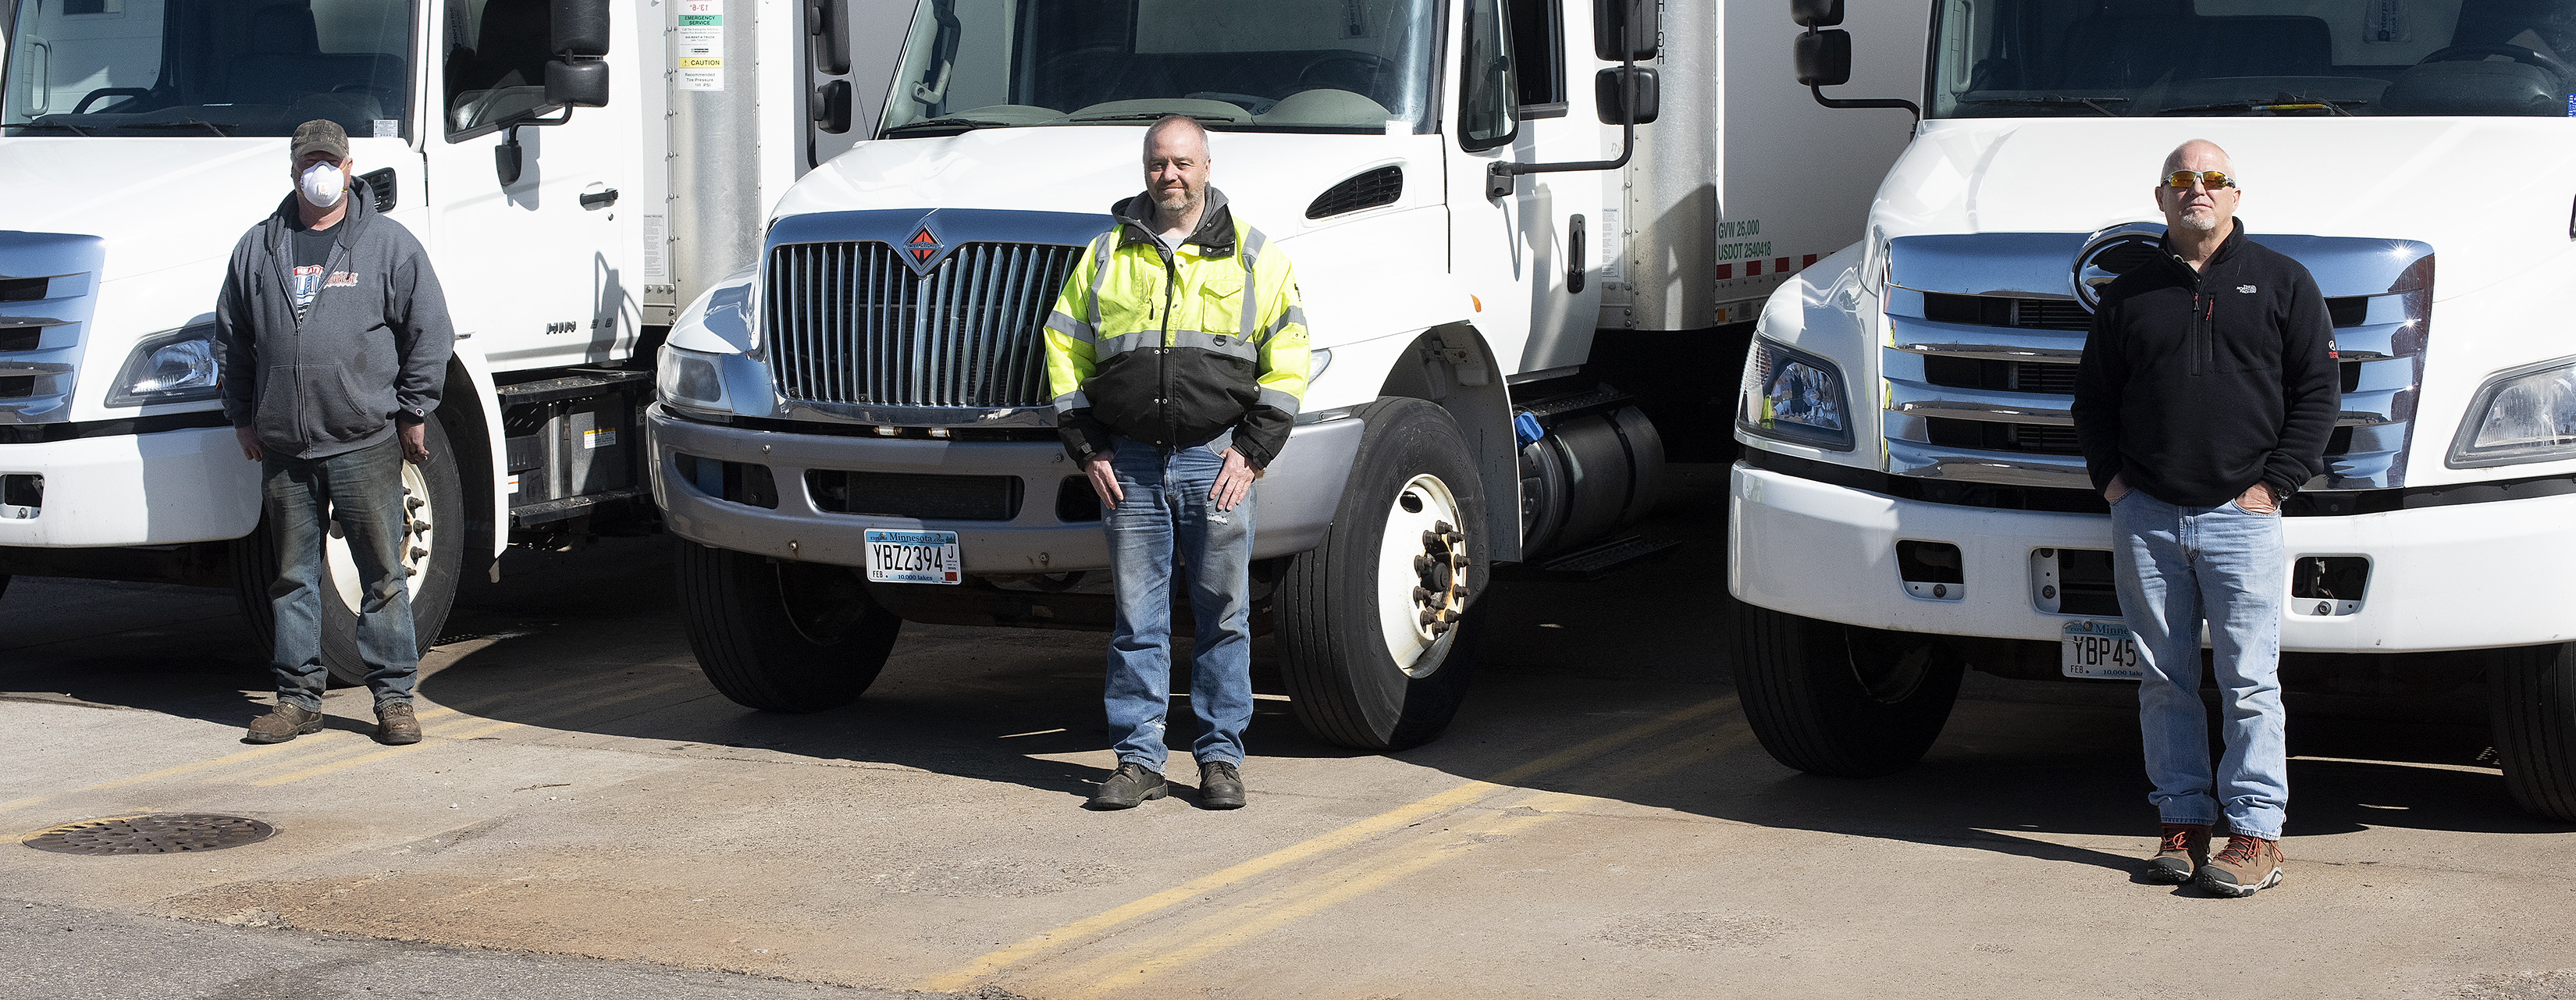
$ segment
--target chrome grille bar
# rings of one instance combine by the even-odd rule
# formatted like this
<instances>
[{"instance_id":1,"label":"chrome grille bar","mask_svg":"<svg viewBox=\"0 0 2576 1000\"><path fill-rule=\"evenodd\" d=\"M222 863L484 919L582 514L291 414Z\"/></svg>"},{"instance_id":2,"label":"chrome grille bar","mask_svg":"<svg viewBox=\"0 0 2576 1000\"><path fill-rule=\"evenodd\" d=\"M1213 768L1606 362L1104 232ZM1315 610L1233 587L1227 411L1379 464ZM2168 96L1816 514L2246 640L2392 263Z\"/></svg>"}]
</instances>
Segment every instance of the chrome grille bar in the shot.
<instances>
[{"instance_id":1,"label":"chrome grille bar","mask_svg":"<svg viewBox=\"0 0 2576 1000\"><path fill-rule=\"evenodd\" d=\"M1019 408L1044 406L1042 326L1057 290L1083 248L1040 244L971 243L958 247L926 276L916 274L894 246L877 242L783 244L772 250L767 278L769 366L783 396L796 402L954 408Z\"/></svg>"}]
</instances>

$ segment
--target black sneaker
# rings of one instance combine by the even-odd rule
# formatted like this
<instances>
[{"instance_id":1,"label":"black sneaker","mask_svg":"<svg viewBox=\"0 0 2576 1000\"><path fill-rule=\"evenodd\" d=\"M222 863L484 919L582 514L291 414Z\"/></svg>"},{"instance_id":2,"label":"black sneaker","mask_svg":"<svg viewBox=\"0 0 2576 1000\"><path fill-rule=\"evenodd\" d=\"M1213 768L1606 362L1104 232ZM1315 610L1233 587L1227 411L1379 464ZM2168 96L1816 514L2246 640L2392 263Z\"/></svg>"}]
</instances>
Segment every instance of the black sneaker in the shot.
<instances>
[{"instance_id":1,"label":"black sneaker","mask_svg":"<svg viewBox=\"0 0 2576 1000\"><path fill-rule=\"evenodd\" d=\"M1226 810L1241 808L1246 804L1244 788L1236 765L1223 762L1201 763L1198 802L1203 809Z\"/></svg>"},{"instance_id":2,"label":"black sneaker","mask_svg":"<svg viewBox=\"0 0 2576 1000\"><path fill-rule=\"evenodd\" d=\"M1122 761L1110 777L1102 782L1089 801L1091 809L1114 810L1131 808L1142 802L1163 798L1168 794L1168 786L1162 774L1136 763Z\"/></svg>"}]
</instances>

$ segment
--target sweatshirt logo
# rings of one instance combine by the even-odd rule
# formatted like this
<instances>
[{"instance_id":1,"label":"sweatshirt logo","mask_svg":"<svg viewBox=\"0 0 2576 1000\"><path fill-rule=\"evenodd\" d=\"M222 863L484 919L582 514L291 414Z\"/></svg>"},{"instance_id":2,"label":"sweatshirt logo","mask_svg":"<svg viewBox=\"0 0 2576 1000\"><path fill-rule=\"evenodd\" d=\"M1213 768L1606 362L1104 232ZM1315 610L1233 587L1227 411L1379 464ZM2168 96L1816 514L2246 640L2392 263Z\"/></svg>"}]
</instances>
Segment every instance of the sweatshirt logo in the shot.
<instances>
[{"instance_id":1,"label":"sweatshirt logo","mask_svg":"<svg viewBox=\"0 0 2576 1000\"><path fill-rule=\"evenodd\" d=\"M330 273L323 287L354 287L358 282L357 276L353 272L340 271Z\"/></svg>"},{"instance_id":2,"label":"sweatshirt logo","mask_svg":"<svg viewBox=\"0 0 2576 1000\"><path fill-rule=\"evenodd\" d=\"M2257 292L2257 286L2248 284L2237 286L2236 290L2241 293L2248 294L2253 294Z\"/></svg>"}]
</instances>

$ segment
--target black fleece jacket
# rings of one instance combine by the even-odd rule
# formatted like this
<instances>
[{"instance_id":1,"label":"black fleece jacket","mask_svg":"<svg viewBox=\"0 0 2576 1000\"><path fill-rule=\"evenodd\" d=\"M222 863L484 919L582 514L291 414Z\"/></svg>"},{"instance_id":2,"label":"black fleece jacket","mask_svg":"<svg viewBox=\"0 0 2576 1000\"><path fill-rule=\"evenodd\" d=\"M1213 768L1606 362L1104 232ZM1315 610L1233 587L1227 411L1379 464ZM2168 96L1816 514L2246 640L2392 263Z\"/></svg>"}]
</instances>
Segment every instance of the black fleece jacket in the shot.
<instances>
[{"instance_id":1,"label":"black fleece jacket","mask_svg":"<svg viewBox=\"0 0 2576 1000\"><path fill-rule=\"evenodd\" d=\"M2168 251L2112 282L2102 294L2082 357L2071 411L2091 480L2098 490L2119 476L2129 487L2180 506L2217 506L2235 498L2259 481L2284 498L2325 470L2323 452L2340 411L2340 378L2330 319L2318 286L2302 264L2249 240L2241 219L2199 272Z\"/></svg>"}]
</instances>

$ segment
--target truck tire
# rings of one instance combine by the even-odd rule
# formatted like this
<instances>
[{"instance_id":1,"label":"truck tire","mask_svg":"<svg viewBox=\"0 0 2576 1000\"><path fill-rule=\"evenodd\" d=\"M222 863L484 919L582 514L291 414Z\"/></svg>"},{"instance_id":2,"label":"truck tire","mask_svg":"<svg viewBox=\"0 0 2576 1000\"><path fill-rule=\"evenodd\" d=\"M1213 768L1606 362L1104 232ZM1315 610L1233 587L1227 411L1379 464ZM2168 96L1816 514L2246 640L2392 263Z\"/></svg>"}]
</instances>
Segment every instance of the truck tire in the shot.
<instances>
[{"instance_id":1,"label":"truck tire","mask_svg":"<svg viewBox=\"0 0 2576 1000\"><path fill-rule=\"evenodd\" d=\"M1965 663L1935 636L1884 631L1813 620L1739 603L1733 673L1742 709L1764 748L1781 764L1810 773L1841 777L1877 777L1903 770L1918 761L1938 736L1955 701Z\"/></svg>"},{"instance_id":2,"label":"truck tire","mask_svg":"<svg viewBox=\"0 0 2576 1000\"><path fill-rule=\"evenodd\" d=\"M1358 412L1367 427L1334 519L1318 547L1292 558L1273 595L1283 676L1295 715L1309 732L1336 745L1375 751L1402 749L1433 740L1446 728L1462 701L1473 664L1463 639L1469 600L1484 592L1488 569L1485 498L1463 434L1445 410L1423 400L1396 398L1373 403ZM1424 612L1446 612L1445 620L1423 624Z\"/></svg>"},{"instance_id":3,"label":"truck tire","mask_svg":"<svg viewBox=\"0 0 2576 1000\"><path fill-rule=\"evenodd\" d=\"M873 601L854 571L845 567L783 562L681 541L677 572L680 603L693 652L711 684L729 699L748 708L791 713L815 712L843 706L859 698L882 671L903 621Z\"/></svg>"},{"instance_id":4,"label":"truck tire","mask_svg":"<svg viewBox=\"0 0 2576 1000\"><path fill-rule=\"evenodd\" d=\"M2516 804L2532 814L2563 822L2576 822L2576 642L2498 650L2489 655L2488 682L2493 734L2507 787Z\"/></svg>"},{"instance_id":5,"label":"truck tire","mask_svg":"<svg viewBox=\"0 0 2576 1000\"><path fill-rule=\"evenodd\" d=\"M462 568L466 516L460 478L447 432L438 420L427 422L426 445L431 457L426 464L404 463L402 470L406 531L402 554L418 651L425 655L439 638L454 601ZM327 596L322 602L321 650L324 664L334 686L362 685L369 671L357 647L356 634L360 596L354 564L335 526L325 543L321 580ZM274 656L274 620L270 592L280 572L280 553L264 512L257 529L231 545L235 596L263 657Z\"/></svg>"}]
</instances>

